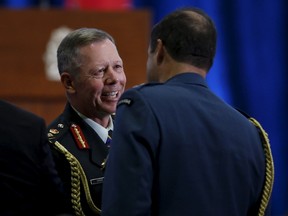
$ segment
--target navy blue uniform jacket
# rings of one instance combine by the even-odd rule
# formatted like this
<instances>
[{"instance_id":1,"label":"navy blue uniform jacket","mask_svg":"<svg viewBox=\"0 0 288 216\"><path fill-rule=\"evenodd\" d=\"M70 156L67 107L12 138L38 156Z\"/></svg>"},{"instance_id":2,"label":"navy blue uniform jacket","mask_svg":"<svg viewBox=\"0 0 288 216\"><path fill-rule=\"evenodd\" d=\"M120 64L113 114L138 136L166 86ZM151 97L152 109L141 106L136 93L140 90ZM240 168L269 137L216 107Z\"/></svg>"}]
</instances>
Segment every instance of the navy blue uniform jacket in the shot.
<instances>
[{"instance_id":1,"label":"navy blue uniform jacket","mask_svg":"<svg viewBox=\"0 0 288 216\"><path fill-rule=\"evenodd\" d=\"M61 194L62 187L60 179L57 174L50 150L46 133L46 126L43 119L35 115L6 102L0 100L0 191L0 216L18 216L22 215L37 216L52 216L58 213L63 213L61 210L64 200Z\"/></svg>"},{"instance_id":2,"label":"navy blue uniform jacket","mask_svg":"<svg viewBox=\"0 0 288 216\"><path fill-rule=\"evenodd\" d=\"M64 188L67 200L71 201L69 206L67 208L73 213L81 215L98 215L101 207L101 199L103 179L104 174L103 171L103 164L108 154L108 148L106 145L98 135L74 110L68 102L65 109L48 127L48 136L53 145L56 141L68 151L66 155L61 151L59 149L52 145L53 154L59 174L64 184ZM77 188L80 189L80 197L75 197L78 196ZM73 180L71 180L71 173L75 174ZM75 208L77 209L81 208L83 210L75 212ZM72 167L76 169L72 173L71 170ZM86 142L83 147L81 141ZM71 202L73 196L75 200ZM72 191L76 192L72 195ZM75 166L76 163L80 166ZM84 172L80 173L82 169ZM85 187L85 182L87 183Z\"/></svg>"},{"instance_id":3,"label":"navy blue uniform jacket","mask_svg":"<svg viewBox=\"0 0 288 216\"><path fill-rule=\"evenodd\" d=\"M127 90L120 99L117 108L113 138L106 169L103 192L102 216L192 216L237 216L256 215L265 176L265 158L260 138L256 128L247 118L221 100L209 90L203 78L199 75L192 73L184 73L174 77L163 84L149 84Z\"/></svg>"}]
</instances>

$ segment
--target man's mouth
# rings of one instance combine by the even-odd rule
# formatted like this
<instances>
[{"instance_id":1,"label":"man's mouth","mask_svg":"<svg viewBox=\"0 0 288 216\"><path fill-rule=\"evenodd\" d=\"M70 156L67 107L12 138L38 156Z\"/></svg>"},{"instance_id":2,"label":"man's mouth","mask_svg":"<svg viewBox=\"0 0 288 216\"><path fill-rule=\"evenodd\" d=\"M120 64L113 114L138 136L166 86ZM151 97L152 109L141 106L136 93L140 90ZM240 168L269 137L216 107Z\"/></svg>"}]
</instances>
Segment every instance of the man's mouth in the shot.
<instances>
[{"instance_id":1,"label":"man's mouth","mask_svg":"<svg viewBox=\"0 0 288 216\"><path fill-rule=\"evenodd\" d=\"M118 96L119 91L114 91L110 92L106 92L102 93L102 96L106 97L115 98Z\"/></svg>"}]
</instances>

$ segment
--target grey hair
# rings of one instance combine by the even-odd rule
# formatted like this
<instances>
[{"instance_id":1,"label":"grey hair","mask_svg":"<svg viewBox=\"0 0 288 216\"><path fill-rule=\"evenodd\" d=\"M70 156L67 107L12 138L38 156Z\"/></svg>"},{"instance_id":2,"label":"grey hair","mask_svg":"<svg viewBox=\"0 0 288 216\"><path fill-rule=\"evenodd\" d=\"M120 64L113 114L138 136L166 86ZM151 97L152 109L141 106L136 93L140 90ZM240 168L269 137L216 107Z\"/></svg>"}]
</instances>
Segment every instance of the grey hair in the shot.
<instances>
[{"instance_id":1,"label":"grey hair","mask_svg":"<svg viewBox=\"0 0 288 216\"><path fill-rule=\"evenodd\" d=\"M81 64L81 57L79 54L79 48L91 44L95 42L99 42L103 41L107 39L115 44L115 40L111 35L104 31L99 29L93 28L81 28L73 31L67 34L61 42L57 50L57 56L58 70L61 76L62 72L67 72L75 76Z\"/></svg>"}]
</instances>

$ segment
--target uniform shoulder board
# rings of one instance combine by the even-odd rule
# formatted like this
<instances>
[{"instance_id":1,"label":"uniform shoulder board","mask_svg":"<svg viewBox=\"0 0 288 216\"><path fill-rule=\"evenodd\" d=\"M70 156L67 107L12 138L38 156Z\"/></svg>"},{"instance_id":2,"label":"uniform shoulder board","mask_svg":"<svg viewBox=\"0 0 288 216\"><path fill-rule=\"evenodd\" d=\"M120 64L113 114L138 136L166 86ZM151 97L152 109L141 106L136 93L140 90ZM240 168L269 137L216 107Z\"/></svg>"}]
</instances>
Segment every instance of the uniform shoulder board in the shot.
<instances>
[{"instance_id":1,"label":"uniform shoulder board","mask_svg":"<svg viewBox=\"0 0 288 216\"><path fill-rule=\"evenodd\" d=\"M50 142L56 141L58 138L59 137L69 129L67 126L61 123L59 123L55 126L52 126L48 131L47 135Z\"/></svg>"}]
</instances>

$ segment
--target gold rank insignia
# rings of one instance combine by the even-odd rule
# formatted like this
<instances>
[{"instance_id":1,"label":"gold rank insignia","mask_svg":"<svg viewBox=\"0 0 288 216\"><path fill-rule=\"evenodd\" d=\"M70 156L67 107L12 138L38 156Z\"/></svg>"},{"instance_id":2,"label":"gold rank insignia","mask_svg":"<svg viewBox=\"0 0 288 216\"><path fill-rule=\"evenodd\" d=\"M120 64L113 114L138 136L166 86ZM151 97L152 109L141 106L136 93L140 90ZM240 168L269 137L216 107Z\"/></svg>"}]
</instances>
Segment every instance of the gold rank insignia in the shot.
<instances>
[{"instance_id":1,"label":"gold rank insignia","mask_svg":"<svg viewBox=\"0 0 288 216\"><path fill-rule=\"evenodd\" d=\"M48 133L47 136L48 134L48 138L50 138L54 136L52 133Z\"/></svg>"},{"instance_id":2,"label":"gold rank insignia","mask_svg":"<svg viewBox=\"0 0 288 216\"><path fill-rule=\"evenodd\" d=\"M89 149L89 146L83 134L81 129L78 125L74 124L72 124L70 128L71 131L73 135L78 147L81 149Z\"/></svg>"},{"instance_id":3,"label":"gold rank insignia","mask_svg":"<svg viewBox=\"0 0 288 216\"><path fill-rule=\"evenodd\" d=\"M49 132L53 134L58 134L60 132L56 129L50 129Z\"/></svg>"},{"instance_id":4,"label":"gold rank insignia","mask_svg":"<svg viewBox=\"0 0 288 216\"><path fill-rule=\"evenodd\" d=\"M47 133L48 137L49 138L55 137L53 136L57 134L60 132L56 129L50 129L48 135Z\"/></svg>"}]
</instances>

